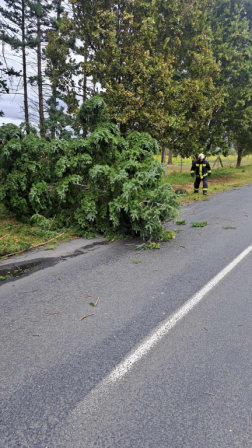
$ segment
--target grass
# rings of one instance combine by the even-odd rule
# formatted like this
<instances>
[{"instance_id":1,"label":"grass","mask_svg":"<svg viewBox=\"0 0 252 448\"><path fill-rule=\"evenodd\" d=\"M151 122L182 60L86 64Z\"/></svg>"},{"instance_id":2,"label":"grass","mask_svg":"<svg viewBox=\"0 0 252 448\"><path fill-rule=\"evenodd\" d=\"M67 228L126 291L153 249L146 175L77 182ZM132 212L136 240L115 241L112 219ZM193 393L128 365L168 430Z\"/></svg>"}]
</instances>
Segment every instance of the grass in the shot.
<instances>
[{"instance_id":1,"label":"grass","mask_svg":"<svg viewBox=\"0 0 252 448\"><path fill-rule=\"evenodd\" d=\"M0 260L5 258L8 255L16 252L25 251L32 248L32 246L36 246L44 243L62 234L65 231L61 229L48 229L38 226L33 226L28 223L19 222L11 213L7 211L3 205L0 205ZM58 238L50 242L50 246L44 248L49 249L54 249L59 242L65 241L76 236L70 231L66 230L64 234Z\"/></svg>"},{"instance_id":2,"label":"grass","mask_svg":"<svg viewBox=\"0 0 252 448\"><path fill-rule=\"evenodd\" d=\"M228 163L228 166L234 167L236 163L236 157L233 153L233 155L229 155L228 158L221 156L222 164L226 167ZM250 154L249 156L245 156L242 161L242 165L251 164L252 159L252 155ZM173 166L178 167L176 168L180 169L180 156L178 156L172 158L173 164ZM182 166L193 163L192 162L192 158L190 157L188 158L183 158L182 161ZM213 165L217 158L216 154L215 156L210 156L208 159L210 165ZM161 156L160 154L155 156L155 159L161 161ZM166 156L166 163L168 163L168 156Z\"/></svg>"},{"instance_id":3,"label":"grass","mask_svg":"<svg viewBox=\"0 0 252 448\"><path fill-rule=\"evenodd\" d=\"M230 166L222 168L212 169L212 175L208 182L208 196L227 190L234 188L238 188L249 183L252 183L252 164L245 164L238 168ZM209 200L202 195L202 181L200 185L200 190L197 195L193 194L194 188L194 179L191 178L190 172L191 164L184 164L182 173L179 172L179 166L176 171L173 166L167 166L166 174L161 181L164 183L170 183L176 191L182 187L188 194L180 196L180 202L188 202L202 200Z\"/></svg>"}]
</instances>

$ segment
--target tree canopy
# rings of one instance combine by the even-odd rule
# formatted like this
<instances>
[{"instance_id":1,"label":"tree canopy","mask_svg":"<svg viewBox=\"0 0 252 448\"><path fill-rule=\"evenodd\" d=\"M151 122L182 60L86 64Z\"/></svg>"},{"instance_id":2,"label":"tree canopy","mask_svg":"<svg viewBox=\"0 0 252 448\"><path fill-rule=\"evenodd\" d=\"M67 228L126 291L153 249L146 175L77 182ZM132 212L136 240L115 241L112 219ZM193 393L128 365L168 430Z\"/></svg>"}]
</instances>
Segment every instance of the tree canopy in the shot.
<instances>
[{"instance_id":1,"label":"tree canopy","mask_svg":"<svg viewBox=\"0 0 252 448\"><path fill-rule=\"evenodd\" d=\"M27 45L32 34L33 42L37 42L38 66L36 76L39 94L39 113L41 134L48 138L69 138L70 131L77 134L86 132L78 118L80 104L98 93L105 99L110 117L120 128L121 135L125 136L132 131L149 132L152 137L157 139L161 146L174 150L184 156L197 153L200 148L209 154L218 150L225 152L234 144L242 154L250 149L252 111L251 107L252 87L251 47L252 31L252 5L250 0L154 0L121 0L116 2L109 0L54 0L49 2L21 0L5 0L14 4L18 19L15 24L15 29L22 27L21 6L32 11L36 25L33 32L18 41L22 48ZM47 77L52 94L45 98L42 88L41 58L46 66L43 76ZM16 16L10 17L6 9L2 9L3 19L11 22ZM45 46L45 52L39 46L40 40ZM2 40L11 39L2 33ZM25 22L30 20L24 15Z\"/></svg>"}]
</instances>

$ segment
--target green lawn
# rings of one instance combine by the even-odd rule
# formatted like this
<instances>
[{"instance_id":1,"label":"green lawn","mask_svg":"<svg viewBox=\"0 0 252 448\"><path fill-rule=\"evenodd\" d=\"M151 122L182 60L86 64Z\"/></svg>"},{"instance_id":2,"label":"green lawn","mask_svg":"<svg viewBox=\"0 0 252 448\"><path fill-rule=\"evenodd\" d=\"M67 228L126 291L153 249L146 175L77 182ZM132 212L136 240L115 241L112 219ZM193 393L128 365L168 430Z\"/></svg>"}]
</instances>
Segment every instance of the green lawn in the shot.
<instances>
[{"instance_id":1,"label":"green lawn","mask_svg":"<svg viewBox=\"0 0 252 448\"><path fill-rule=\"evenodd\" d=\"M60 242L74 237L74 234L67 230L65 232L61 229L53 229L53 222L49 222L47 227L32 226L28 223L19 222L14 216L14 215L7 211L3 205L0 205L0 258L3 259L6 255L27 250L35 246L43 244L50 240L50 246L45 246L45 250L49 248L53 249Z\"/></svg>"},{"instance_id":2,"label":"green lawn","mask_svg":"<svg viewBox=\"0 0 252 448\"><path fill-rule=\"evenodd\" d=\"M208 183L208 195L210 195L236 187L242 186L252 182L252 164L250 163L237 168L231 166L212 170L212 176ZM167 169L167 174L163 178L163 183L170 183L175 190L181 188L185 189L188 194L180 197L182 202L188 202L192 200L206 200L200 193L196 197L193 193L193 185L194 181L191 177L190 172L190 164L187 164L187 170L181 173L179 170L172 170L170 166Z\"/></svg>"}]
</instances>

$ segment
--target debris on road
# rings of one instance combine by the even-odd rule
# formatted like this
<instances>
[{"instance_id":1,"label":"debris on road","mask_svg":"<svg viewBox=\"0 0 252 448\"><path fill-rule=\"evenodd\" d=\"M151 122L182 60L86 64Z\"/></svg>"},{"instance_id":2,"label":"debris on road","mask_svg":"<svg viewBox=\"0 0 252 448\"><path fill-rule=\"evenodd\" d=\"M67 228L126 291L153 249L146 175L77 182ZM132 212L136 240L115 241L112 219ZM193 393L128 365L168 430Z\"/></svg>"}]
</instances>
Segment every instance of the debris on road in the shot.
<instances>
[{"instance_id":1,"label":"debris on road","mask_svg":"<svg viewBox=\"0 0 252 448\"><path fill-rule=\"evenodd\" d=\"M80 317L80 321L81 321L86 318L95 314L96 313L92 313L87 315L86 315L81 318Z\"/></svg>"},{"instance_id":2,"label":"debris on road","mask_svg":"<svg viewBox=\"0 0 252 448\"><path fill-rule=\"evenodd\" d=\"M192 226L195 227L205 227L207 225L207 221L202 221L204 222L191 222Z\"/></svg>"},{"instance_id":3,"label":"debris on road","mask_svg":"<svg viewBox=\"0 0 252 448\"><path fill-rule=\"evenodd\" d=\"M6 335L1 338L0 341L1 342L2 341L7 337L18 330L22 329L24 327L18 327L18 328L12 331Z\"/></svg>"},{"instance_id":4,"label":"debris on road","mask_svg":"<svg viewBox=\"0 0 252 448\"><path fill-rule=\"evenodd\" d=\"M50 315L54 315L61 314L60 310L59 312L54 312L50 313L52 312L46 312L48 311L44 310L44 314Z\"/></svg>"}]
</instances>

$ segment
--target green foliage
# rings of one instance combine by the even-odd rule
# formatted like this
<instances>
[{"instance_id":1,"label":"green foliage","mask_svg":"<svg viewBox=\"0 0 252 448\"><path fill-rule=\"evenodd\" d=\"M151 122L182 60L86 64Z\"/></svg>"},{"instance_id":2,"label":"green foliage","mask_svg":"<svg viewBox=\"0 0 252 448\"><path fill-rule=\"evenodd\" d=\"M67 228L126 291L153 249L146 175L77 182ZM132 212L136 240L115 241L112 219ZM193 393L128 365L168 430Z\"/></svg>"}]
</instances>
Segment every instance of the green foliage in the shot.
<instances>
[{"instance_id":1,"label":"green foliage","mask_svg":"<svg viewBox=\"0 0 252 448\"><path fill-rule=\"evenodd\" d=\"M219 76L215 79L215 84L221 88L224 101L222 105L214 110L213 116L209 124L209 147L213 145L222 149L222 151L226 156L231 142L233 142L238 153L237 166L239 166L243 155L251 151L252 139L251 140L252 130L252 79L251 75L252 71L251 57L252 31L251 1L235 0L237 1L224 0L220 2L216 0L209 6L208 15L208 21L211 25L212 31L212 46L215 58L219 65L220 69Z\"/></svg>"},{"instance_id":2,"label":"green foliage","mask_svg":"<svg viewBox=\"0 0 252 448\"><path fill-rule=\"evenodd\" d=\"M25 136L24 135L21 129L17 126L13 124L5 124L7 125L2 125L0 128L0 147L4 146L7 142L14 138L18 138L21 139Z\"/></svg>"},{"instance_id":3,"label":"green foliage","mask_svg":"<svg viewBox=\"0 0 252 448\"><path fill-rule=\"evenodd\" d=\"M95 96L91 101L87 101L83 103L77 115L77 117L87 130L93 131L97 126L98 123L102 124L103 122L104 124L105 112L107 107L105 102L104 101L100 96Z\"/></svg>"},{"instance_id":4,"label":"green foliage","mask_svg":"<svg viewBox=\"0 0 252 448\"><path fill-rule=\"evenodd\" d=\"M176 231L172 231L164 230L160 238L160 241L169 241L173 239L175 239L175 234L174 232Z\"/></svg>"},{"instance_id":5,"label":"green foliage","mask_svg":"<svg viewBox=\"0 0 252 448\"><path fill-rule=\"evenodd\" d=\"M176 224L179 225L186 225L186 220L182 220L180 221L176 221Z\"/></svg>"},{"instance_id":6,"label":"green foliage","mask_svg":"<svg viewBox=\"0 0 252 448\"><path fill-rule=\"evenodd\" d=\"M80 41L79 53L84 57L85 62L82 66L83 74L91 75L94 83L99 82L102 87L102 95L108 106L108 110L120 127L120 131L124 135L133 130L148 131L160 144L183 154L198 151L199 141L203 131L207 129L214 109L223 102L219 87L215 86L214 80L218 74L219 68L214 57L211 42L211 29L205 11L207 0L191 3L184 0L172 0L165 2L161 0L122 1L117 7L111 0L99 0L95 2L83 2L83 0L74 0L73 5L73 17L65 21L62 30L71 30Z\"/></svg>"},{"instance_id":7,"label":"green foliage","mask_svg":"<svg viewBox=\"0 0 252 448\"><path fill-rule=\"evenodd\" d=\"M191 222L192 226L195 227L205 227L207 224L207 222L205 221L201 222Z\"/></svg>"},{"instance_id":8,"label":"green foliage","mask_svg":"<svg viewBox=\"0 0 252 448\"><path fill-rule=\"evenodd\" d=\"M54 218L58 226L74 227L78 234L83 235L89 232L95 232L139 235L145 238L153 235L160 236L163 230L162 225L166 220L177 216L178 204L175 193L169 184L160 184L164 169L160 162L153 159L159 148L156 141L146 133L133 132L123 139L116 125L108 121L101 123L97 105L104 110L104 104L95 98L87 101L81 112L79 119L83 119L83 125L88 125L92 131L86 139L60 140L49 141L30 134L21 138L12 138L3 146L0 156L0 167L2 174L0 185L0 199L8 209L21 219L28 219L32 218L32 222L46 227L45 221ZM87 119L81 115L90 108ZM91 112L93 106L94 112L93 118ZM94 125L96 119L98 124Z\"/></svg>"}]
</instances>

